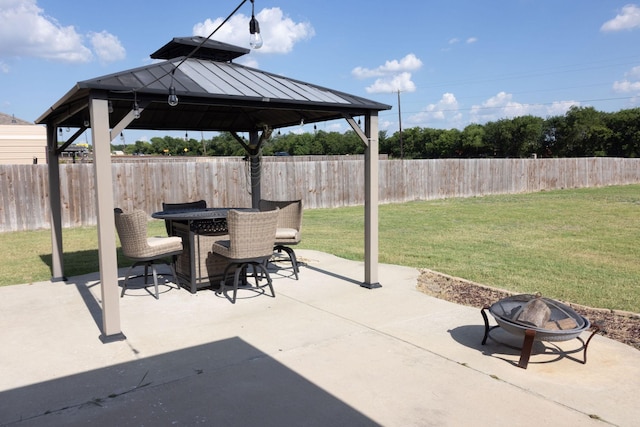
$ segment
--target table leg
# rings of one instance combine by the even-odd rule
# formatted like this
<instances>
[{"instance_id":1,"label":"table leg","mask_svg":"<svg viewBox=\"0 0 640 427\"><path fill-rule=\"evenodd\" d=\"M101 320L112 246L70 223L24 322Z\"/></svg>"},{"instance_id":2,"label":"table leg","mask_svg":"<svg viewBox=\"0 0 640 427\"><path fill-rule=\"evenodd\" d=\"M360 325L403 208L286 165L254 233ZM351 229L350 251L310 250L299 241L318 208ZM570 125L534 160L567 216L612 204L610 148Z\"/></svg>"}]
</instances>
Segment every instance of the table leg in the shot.
<instances>
[{"instance_id":1,"label":"table leg","mask_svg":"<svg viewBox=\"0 0 640 427\"><path fill-rule=\"evenodd\" d=\"M199 262L199 254L200 253L196 254L195 240L195 234L192 230L192 221L188 221L188 227L190 251L190 288L191 293L196 294L197 290L196 262Z\"/></svg>"}]
</instances>

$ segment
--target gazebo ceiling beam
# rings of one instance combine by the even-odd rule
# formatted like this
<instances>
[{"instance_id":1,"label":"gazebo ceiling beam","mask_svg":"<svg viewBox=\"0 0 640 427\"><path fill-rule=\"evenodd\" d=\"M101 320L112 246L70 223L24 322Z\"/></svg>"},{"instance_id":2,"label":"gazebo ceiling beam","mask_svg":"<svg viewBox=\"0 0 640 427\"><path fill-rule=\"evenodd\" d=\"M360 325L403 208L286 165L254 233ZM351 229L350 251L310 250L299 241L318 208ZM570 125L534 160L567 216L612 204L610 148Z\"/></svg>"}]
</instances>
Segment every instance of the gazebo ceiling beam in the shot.
<instances>
[{"instance_id":1,"label":"gazebo ceiling beam","mask_svg":"<svg viewBox=\"0 0 640 427\"><path fill-rule=\"evenodd\" d=\"M81 102L77 104L79 105L75 105L75 103L70 103L67 107L66 111L62 114L54 118L50 124L57 127L61 125L66 120L73 117L79 113L84 110L88 110L88 102Z\"/></svg>"}]
</instances>

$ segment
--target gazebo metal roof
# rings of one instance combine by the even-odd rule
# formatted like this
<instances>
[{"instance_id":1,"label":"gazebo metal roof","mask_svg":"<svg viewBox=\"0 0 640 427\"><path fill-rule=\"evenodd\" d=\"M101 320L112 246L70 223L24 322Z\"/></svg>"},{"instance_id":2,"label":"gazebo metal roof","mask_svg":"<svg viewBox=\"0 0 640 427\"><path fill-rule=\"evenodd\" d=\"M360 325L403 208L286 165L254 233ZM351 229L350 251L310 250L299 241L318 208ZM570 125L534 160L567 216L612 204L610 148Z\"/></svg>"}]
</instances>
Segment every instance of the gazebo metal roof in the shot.
<instances>
[{"instance_id":1,"label":"gazebo metal roof","mask_svg":"<svg viewBox=\"0 0 640 427\"><path fill-rule=\"evenodd\" d=\"M232 60L247 53L247 49L197 37L175 38L152 55L152 57L169 59L149 65L79 82L36 122L41 123L53 123L62 127L82 127L88 118L88 96L99 92L110 101L113 111L109 116L110 126L115 126L132 108L134 101L146 112L128 125L129 129L166 130L191 130L247 132L264 129L264 124L274 129L305 123L311 123L364 115L371 111L388 110L390 106L353 95L233 63ZM169 89L173 84L180 103L174 107L168 106L167 99Z\"/></svg>"}]
</instances>

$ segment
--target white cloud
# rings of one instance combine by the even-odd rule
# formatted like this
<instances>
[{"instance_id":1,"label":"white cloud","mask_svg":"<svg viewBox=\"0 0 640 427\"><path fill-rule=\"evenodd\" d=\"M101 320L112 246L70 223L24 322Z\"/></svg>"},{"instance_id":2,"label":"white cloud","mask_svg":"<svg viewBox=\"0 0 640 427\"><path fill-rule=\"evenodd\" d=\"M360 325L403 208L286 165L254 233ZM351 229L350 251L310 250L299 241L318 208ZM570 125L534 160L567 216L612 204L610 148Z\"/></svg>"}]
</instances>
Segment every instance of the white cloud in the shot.
<instances>
[{"instance_id":1,"label":"white cloud","mask_svg":"<svg viewBox=\"0 0 640 427\"><path fill-rule=\"evenodd\" d=\"M640 93L640 66L636 66L629 71L625 73L625 79L623 80L614 82L613 87L613 91L620 93Z\"/></svg>"},{"instance_id":2,"label":"white cloud","mask_svg":"<svg viewBox=\"0 0 640 427\"><path fill-rule=\"evenodd\" d=\"M459 43L460 40L457 38L453 38L449 40L448 43L449 44L451 45Z\"/></svg>"},{"instance_id":3,"label":"white cloud","mask_svg":"<svg viewBox=\"0 0 640 427\"><path fill-rule=\"evenodd\" d=\"M94 50L100 61L104 63L112 62L124 59L126 56L125 50L117 37L105 31L98 33L90 33L89 37Z\"/></svg>"},{"instance_id":4,"label":"white cloud","mask_svg":"<svg viewBox=\"0 0 640 427\"><path fill-rule=\"evenodd\" d=\"M618 81L614 82L613 88L615 92L623 93L640 92L640 81L633 82L628 80L624 80L622 81Z\"/></svg>"},{"instance_id":5,"label":"white cloud","mask_svg":"<svg viewBox=\"0 0 640 427\"><path fill-rule=\"evenodd\" d=\"M387 93L400 91L405 92L415 92L416 86L412 79L412 75L409 71L414 71L422 68L422 61L411 53L401 59L387 61L382 65L372 69L361 67L357 67L352 70L352 75L358 79L373 78L378 77L374 83L366 88L367 93Z\"/></svg>"},{"instance_id":6,"label":"white cloud","mask_svg":"<svg viewBox=\"0 0 640 427\"><path fill-rule=\"evenodd\" d=\"M255 52L262 53L272 53L285 54L292 51L296 43L310 38L315 35L315 30L309 22L303 22L297 23L283 13L281 9L277 8L265 8L256 15L264 42L263 46ZM235 45L248 47L249 39L249 23L250 17L242 14L237 14L224 24L211 38L215 40ZM201 23L197 23L193 28L193 35L207 37L223 22L223 18L216 18L215 20L207 19Z\"/></svg>"},{"instance_id":7,"label":"white cloud","mask_svg":"<svg viewBox=\"0 0 640 427\"><path fill-rule=\"evenodd\" d=\"M38 7L35 0L0 0L0 55L7 56L29 56L73 63L89 62L92 58L92 53L82 42L82 36L78 34L73 26L61 26L55 19L44 14L44 10Z\"/></svg>"},{"instance_id":8,"label":"white cloud","mask_svg":"<svg viewBox=\"0 0 640 427\"><path fill-rule=\"evenodd\" d=\"M32 57L69 63L85 63L94 60L94 54L90 48L85 45L83 35L77 32L74 26L63 26L55 18L45 14L44 10L38 6L36 0L0 0L0 56L9 57ZM96 51L96 55L103 63L124 58L124 49L115 36L105 31L99 33L90 33L88 37Z\"/></svg>"},{"instance_id":9,"label":"white cloud","mask_svg":"<svg viewBox=\"0 0 640 427\"><path fill-rule=\"evenodd\" d=\"M543 118L549 116L557 116L564 115L570 108L574 106L578 107L582 104L578 101L568 100L570 101L556 101L549 105L544 106L546 114L539 115Z\"/></svg>"},{"instance_id":10,"label":"white cloud","mask_svg":"<svg viewBox=\"0 0 640 427\"><path fill-rule=\"evenodd\" d=\"M10 67L5 63L0 61L0 72L4 74L8 74L10 70Z\"/></svg>"},{"instance_id":11,"label":"white cloud","mask_svg":"<svg viewBox=\"0 0 640 427\"><path fill-rule=\"evenodd\" d=\"M430 104L420 112L409 117L408 122L409 124L417 126L426 126L433 127L435 121L440 122L446 121L448 127L456 127L460 122L462 118L462 115L459 110L459 104L453 93L444 93L439 101L434 104Z\"/></svg>"},{"instance_id":12,"label":"white cloud","mask_svg":"<svg viewBox=\"0 0 640 427\"><path fill-rule=\"evenodd\" d=\"M466 41L467 44L472 44L477 42L478 41L477 37L469 37Z\"/></svg>"},{"instance_id":13,"label":"white cloud","mask_svg":"<svg viewBox=\"0 0 640 427\"><path fill-rule=\"evenodd\" d=\"M367 93L388 93L400 91L403 92L414 92L416 89L415 83L411 79L411 73L403 72L395 75L378 79L370 86L366 88Z\"/></svg>"},{"instance_id":14,"label":"white cloud","mask_svg":"<svg viewBox=\"0 0 640 427\"><path fill-rule=\"evenodd\" d=\"M241 65L252 68L258 69L259 67L259 62L254 59L254 57L250 56L244 56L239 58L235 61L235 62Z\"/></svg>"},{"instance_id":15,"label":"white cloud","mask_svg":"<svg viewBox=\"0 0 640 427\"><path fill-rule=\"evenodd\" d=\"M526 104L517 102L513 100L513 95L503 91L485 101L481 104L472 106L470 113L470 121L474 123L483 123L498 120L505 118L511 118L528 115L532 115L540 117L554 116L564 114L572 106L578 106L581 104L577 101L556 101L551 104Z\"/></svg>"},{"instance_id":16,"label":"white cloud","mask_svg":"<svg viewBox=\"0 0 640 427\"><path fill-rule=\"evenodd\" d=\"M392 126L397 128L397 124L395 122L388 120L381 120L379 124L379 128L383 130L390 130Z\"/></svg>"},{"instance_id":17,"label":"white cloud","mask_svg":"<svg viewBox=\"0 0 640 427\"><path fill-rule=\"evenodd\" d=\"M635 28L640 28L640 7L633 4L628 4L622 8L621 12L614 18L606 22L602 25L600 30L604 32L613 32L625 30L631 30Z\"/></svg>"},{"instance_id":18,"label":"white cloud","mask_svg":"<svg viewBox=\"0 0 640 427\"><path fill-rule=\"evenodd\" d=\"M329 122L329 123L325 125L325 131L328 132L343 132L345 128L344 124L344 120L339 122Z\"/></svg>"},{"instance_id":19,"label":"white cloud","mask_svg":"<svg viewBox=\"0 0 640 427\"><path fill-rule=\"evenodd\" d=\"M626 73L625 74L627 77L640 80L640 66L636 66Z\"/></svg>"},{"instance_id":20,"label":"white cloud","mask_svg":"<svg viewBox=\"0 0 640 427\"><path fill-rule=\"evenodd\" d=\"M369 69L361 67L357 67L352 70L352 75L359 79L385 76L390 74L401 73L407 71L414 71L420 69L422 66L422 61L412 53L411 53L399 60L386 61L385 64L373 69Z\"/></svg>"}]
</instances>

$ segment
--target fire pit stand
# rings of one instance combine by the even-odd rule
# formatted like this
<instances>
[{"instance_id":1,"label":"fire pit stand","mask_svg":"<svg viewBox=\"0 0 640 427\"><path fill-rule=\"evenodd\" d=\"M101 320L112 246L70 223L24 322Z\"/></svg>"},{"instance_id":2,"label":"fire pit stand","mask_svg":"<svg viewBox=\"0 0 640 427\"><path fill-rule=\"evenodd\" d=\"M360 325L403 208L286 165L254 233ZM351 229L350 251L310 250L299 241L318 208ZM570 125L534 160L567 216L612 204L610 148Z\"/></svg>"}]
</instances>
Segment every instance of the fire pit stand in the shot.
<instances>
[{"instance_id":1,"label":"fire pit stand","mask_svg":"<svg viewBox=\"0 0 640 427\"><path fill-rule=\"evenodd\" d=\"M485 345L491 331L496 328L501 327L510 334L524 337L518 366L526 370L532 352L534 341L565 341L576 338L582 343L582 347L576 351L583 350L583 359L581 363L586 364L587 358L587 349L590 341L599 330L598 325L593 325L585 318L566 305L539 295L522 294L508 297L498 301L490 306L484 306L481 310L485 325L485 332L481 345ZM593 331L586 342L580 338L580 334L593 326ZM495 318L497 325L490 326L486 310Z\"/></svg>"}]
</instances>

